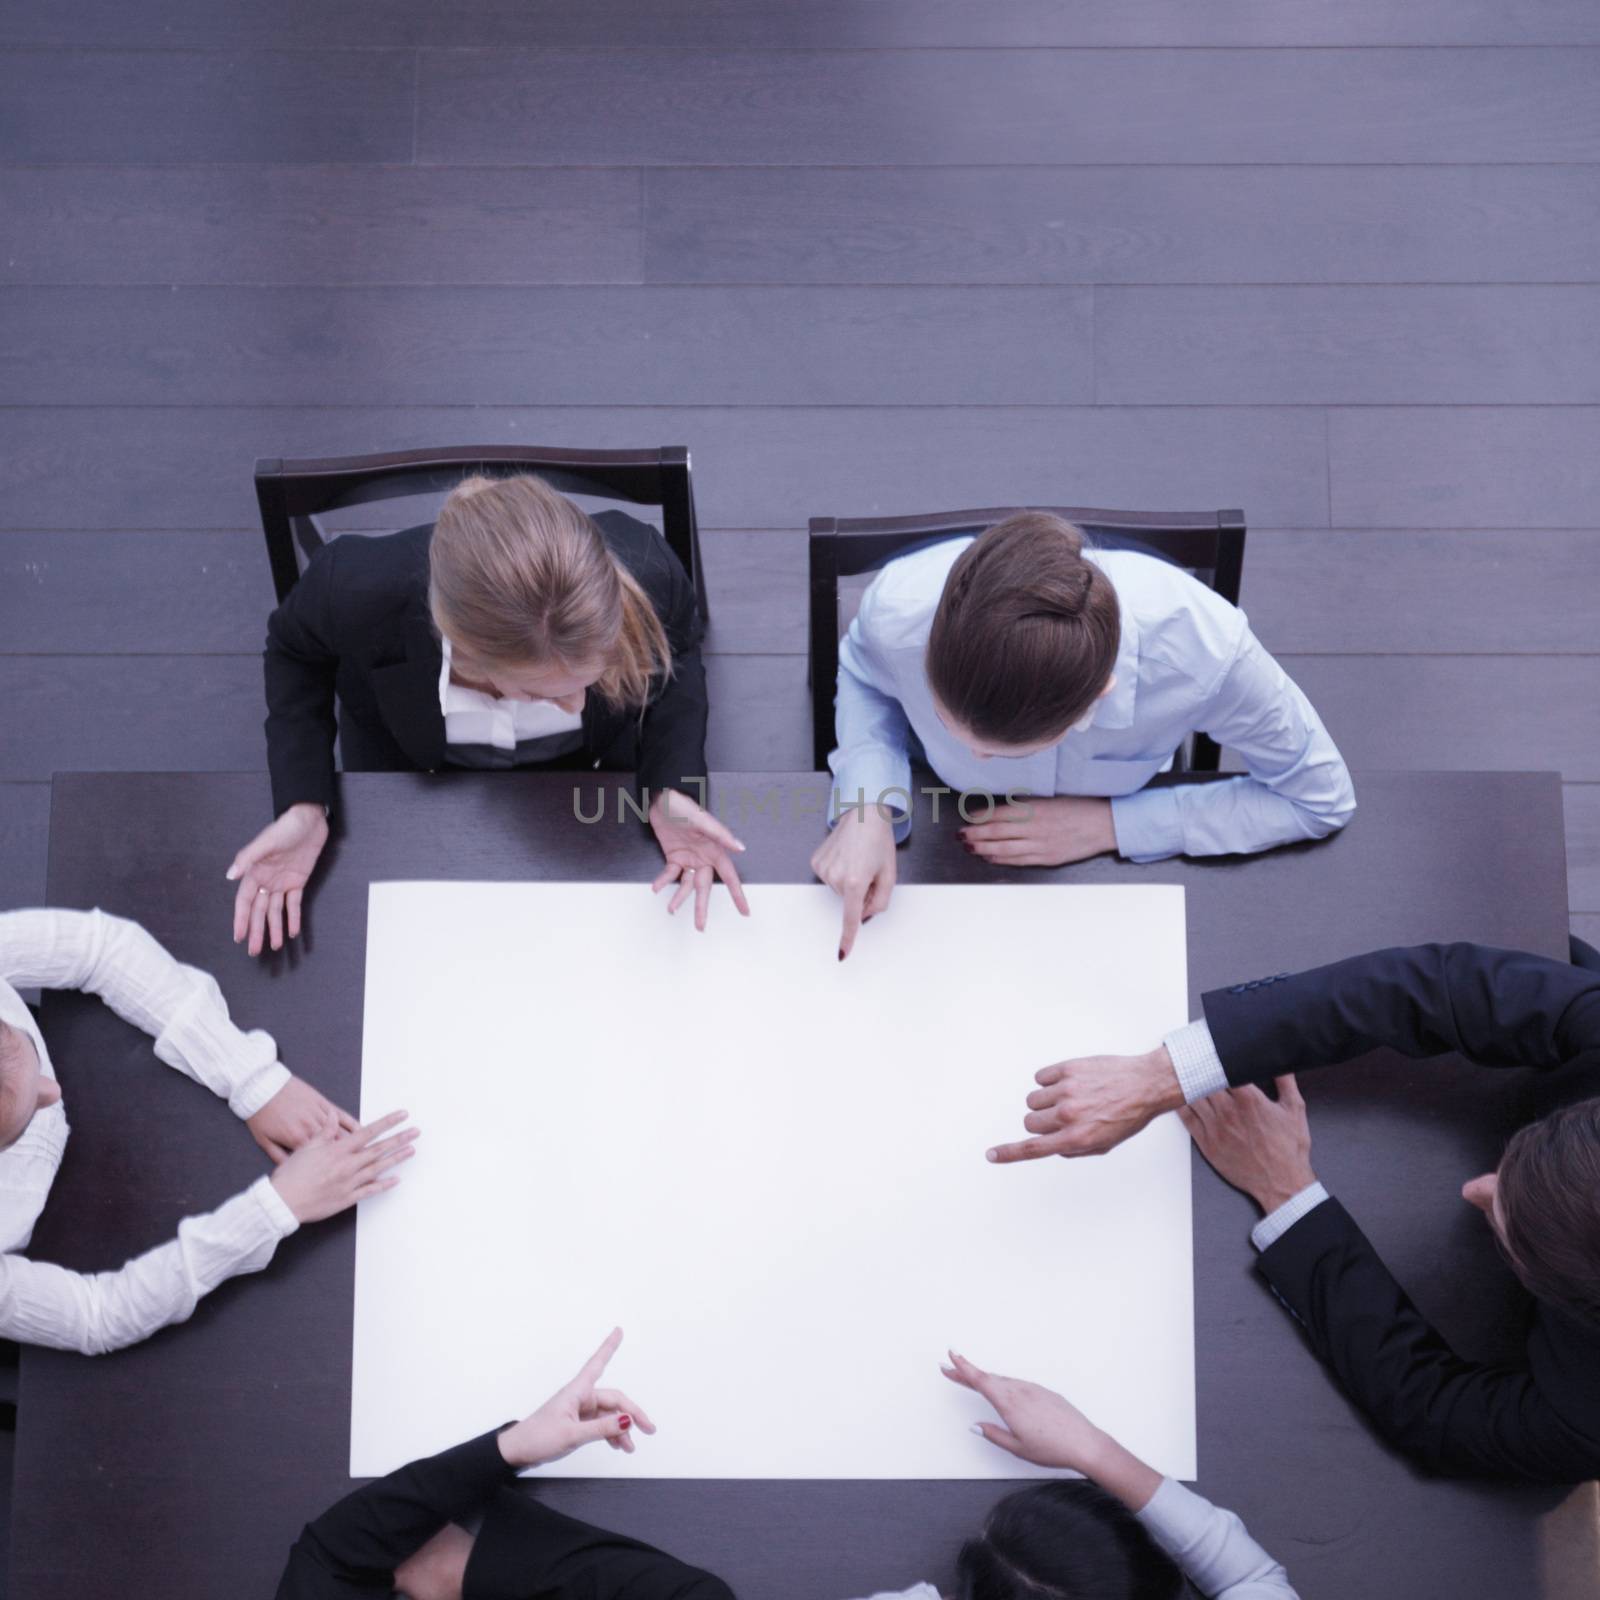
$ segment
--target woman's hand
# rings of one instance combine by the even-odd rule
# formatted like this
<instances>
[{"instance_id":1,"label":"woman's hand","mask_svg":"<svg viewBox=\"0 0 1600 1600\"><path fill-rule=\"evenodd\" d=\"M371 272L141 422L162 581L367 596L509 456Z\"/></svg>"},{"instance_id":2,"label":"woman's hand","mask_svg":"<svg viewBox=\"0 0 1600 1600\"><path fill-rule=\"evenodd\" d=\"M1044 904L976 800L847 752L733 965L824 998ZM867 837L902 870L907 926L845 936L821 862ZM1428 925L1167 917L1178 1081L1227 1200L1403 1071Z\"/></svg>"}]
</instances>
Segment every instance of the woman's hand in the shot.
<instances>
[{"instance_id":1,"label":"woman's hand","mask_svg":"<svg viewBox=\"0 0 1600 1600\"><path fill-rule=\"evenodd\" d=\"M843 927L838 957L842 962L850 952L862 923L889 907L896 879L896 850L892 817L888 809L877 804L846 807L810 861L811 870L822 882L839 894L843 903Z\"/></svg>"},{"instance_id":2,"label":"woman's hand","mask_svg":"<svg viewBox=\"0 0 1600 1600\"><path fill-rule=\"evenodd\" d=\"M1019 803L998 805L987 820L964 826L958 833L969 852L1000 866L1059 866L1118 850L1110 800L1097 797L1030 798Z\"/></svg>"},{"instance_id":3,"label":"woman's hand","mask_svg":"<svg viewBox=\"0 0 1600 1600\"><path fill-rule=\"evenodd\" d=\"M720 876L741 915L750 916L749 907L729 852L743 852L745 847L717 818L678 791L664 790L658 794L649 811L649 820L667 864L651 887L657 893L675 882L679 885L667 908L673 914L692 892L695 898L695 927L704 932L713 882Z\"/></svg>"},{"instance_id":4,"label":"woman's hand","mask_svg":"<svg viewBox=\"0 0 1600 1600\"><path fill-rule=\"evenodd\" d=\"M381 1137L407 1118L407 1112L396 1111L350 1134L322 1133L290 1155L273 1174L270 1180L301 1225L326 1219L363 1200L394 1187L400 1181L390 1170L411 1157L420 1131L414 1128L388 1138Z\"/></svg>"},{"instance_id":5,"label":"woman's hand","mask_svg":"<svg viewBox=\"0 0 1600 1600\"><path fill-rule=\"evenodd\" d=\"M982 1395L998 1412L1000 1423L985 1422L975 1425L987 1440L1012 1454L1037 1465L1069 1469L1094 1476L1093 1468L1108 1438L1065 1398L1039 1385L986 1372L952 1351L950 1357L951 1365L940 1369L949 1380Z\"/></svg>"},{"instance_id":6,"label":"woman's hand","mask_svg":"<svg viewBox=\"0 0 1600 1600\"><path fill-rule=\"evenodd\" d=\"M292 1152L322 1134L358 1133L359 1125L353 1116L335 1105L298 1077L291 1076L289 1082L246 1122L256 1141L276 1165L284 1162Z\"/></svg>"},{"instance_id":7,"label":"woman's hand","mask_svg":"<svg viewBox=\"0 0 1600 1600\"><path fill-rule=\"evenodd\" d=\"M302 895L328 838L328 822L321 805L304 803L293 805L238 853L226 873L227 880L238 882L234 911L233 942L238 943L248 935L250 956L260 955L266 935L274 952L284 947L286 911L288 939L300 936Z\"/></svg>"},{"instance_id":8,"label":"woman's hand","mask_svg":"<svg viewBox=\"0 0 1600 1600\"><path fill-rule=\"evenodd\" d=\"M985 1422L974 1426L987 1440L1013 1455L1038 1465L1068 1469L1091 1479L1136 1513L1148 1504L1160 1485L1162 1475L1093 1424L1064 1397L1039 1385L986 1372L952 1351L951 1366L942 1368L946 1378L983 1396L1000 1415L1000 1424Z\"/></svg>"},{"instance_id":9,"label":"woman's hand","mask_svg":"<svg viewBox=\"0 0 1600 1600\"><path fill-rule=\"evenodd\" d=\"M633 1429L652 1435L657 1429L640 1407L619 1390L597 1387L608 1363L623 1339L622 1329L614 1329L576 1377L528 1417L499 1434L499 1448L506 1463L519 1470L559 1460L584 1445L603 1438L613 1449L634 1452Z\"/></svg>"}]
</instances>

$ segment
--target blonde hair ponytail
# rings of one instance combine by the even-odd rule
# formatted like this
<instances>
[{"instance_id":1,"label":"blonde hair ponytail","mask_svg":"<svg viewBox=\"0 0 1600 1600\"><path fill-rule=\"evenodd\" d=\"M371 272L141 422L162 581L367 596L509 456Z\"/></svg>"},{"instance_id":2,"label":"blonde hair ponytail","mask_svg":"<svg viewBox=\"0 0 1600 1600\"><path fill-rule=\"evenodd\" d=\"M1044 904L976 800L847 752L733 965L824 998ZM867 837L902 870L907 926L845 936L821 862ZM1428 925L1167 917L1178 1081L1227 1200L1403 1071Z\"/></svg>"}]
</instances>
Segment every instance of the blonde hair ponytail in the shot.
<instances>
[{"instance_id":1,"label":"blonde hair ponytail","mask_svg":"<svg viewBox=\"0 0 1600 1600\"><path fill-rule=\"evenodd\" d=\"M464 657L487 667L558 663L569 667L598 663L604 667L593 688L600 697L619 708L643 709L655 681L672 675L671 651L665 631L650 600L631 573L612 556L596 524L582 510L536 477L524 476L494 479L478 476L462 480L441 507L430 545L430 607L435 625Z\"/></svg>"}]
</instances>

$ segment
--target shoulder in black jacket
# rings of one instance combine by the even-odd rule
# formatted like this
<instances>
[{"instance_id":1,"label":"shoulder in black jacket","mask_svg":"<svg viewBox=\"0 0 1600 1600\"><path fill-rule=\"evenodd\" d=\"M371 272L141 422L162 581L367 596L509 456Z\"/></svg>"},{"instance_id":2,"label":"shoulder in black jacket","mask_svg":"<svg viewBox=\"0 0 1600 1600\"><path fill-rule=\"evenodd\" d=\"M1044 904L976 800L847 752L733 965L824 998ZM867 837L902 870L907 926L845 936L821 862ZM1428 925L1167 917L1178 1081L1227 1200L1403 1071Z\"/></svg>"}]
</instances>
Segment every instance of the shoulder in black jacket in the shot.
<instances>
[{"instance_id":1,"label":"shoulder in black jacket","mask_svg":"<svg viewBox=\"0 0 1600 1600\"><path fill-rule=\"evenodd\" d=\"M290 595L269 619L265 656L266 730L275 815L298 803L333 804L335 734L345 770L435 770L445 762L445 732L438 691L443 655L427 606L429 525L378 538L346 534L319 549ZM704 778L707 700L698 609L690 579L657 530L620 512L605 512L594 518L613 555L637 579L663 623L674 660L671 679L654 685L644 713L618 711L589 695L583 715L584 748L590 762L609 768L636 769L642 789L683 788Z\"/></svg>"},{"instance_id":2,"label":"shoulder in black jacket","mask_svg":"<svg viewBox=\"0 0 1600 1600\"><path fill-rule=\"evenodd\" d=\"M306 1527L293 1546L275 1600L363 1600L394 1595L393 1572L447 1524L485 1513L464 1575L463 1600L734 1600L723 1581L645 1545L554 1512L511 1488L516 1476L499 1453L498 1430L402 1468L351 1493Z\"/></svg>"},{"instance_id":3,"label":"shoulder in black jacket","mask_svg":"<svg viewBox=\"0 0 1600 1600\"><path fill-rule=\"evenodd\" d=\"M1509 1367L1473 1363L1458 1356L1411 1302L1349 1214L1337 1201L1327 1201L1295 1224L1260 1256L1258 1266L1343 1385L1390 1442L1435 1471L1574 1483L1600 1475L1600 1329L1548 1306L1538 1304L1524 1362ZM1383 1046L1415 1058L1454 1052L1483 1065L1551 1069L1582 1061L1600 1066L1600 974L1524 953L1456 943L1382 950L1317 969L1217 991L1203 997L1206 1019L1230 1083L1238 1086L1349 1059Z\"/></svg>"}]
</instances>

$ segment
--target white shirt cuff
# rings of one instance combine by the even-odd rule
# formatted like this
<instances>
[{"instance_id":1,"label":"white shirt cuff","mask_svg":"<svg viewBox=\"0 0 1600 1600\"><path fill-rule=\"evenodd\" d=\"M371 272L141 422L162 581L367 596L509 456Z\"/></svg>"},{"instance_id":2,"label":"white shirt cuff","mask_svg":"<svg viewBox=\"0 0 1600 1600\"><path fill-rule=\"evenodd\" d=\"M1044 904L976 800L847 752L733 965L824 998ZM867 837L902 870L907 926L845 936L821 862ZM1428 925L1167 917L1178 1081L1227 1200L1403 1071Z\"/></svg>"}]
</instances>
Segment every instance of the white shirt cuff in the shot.
<instances>
[{"instance_id":1,"label":"white shirt cuff","mask_svg":"<svg viewBox=\"0 0 1600 1600\"><path fill-rule=\"evenodd\" d=\"M254 1182L246 1192L255 1200L265 1214L277 1237L281 1239L294 1233L299 1228L299 1222L272 1182L270 1176L264 1175Z\"/></svg>"},{"instance_id":2,"label":"white shirt cuff","mask_svg":"<svg viewBox=\"0 0 1600 1600\"><path fill-rule=\"evenodd\" d=\"M1166 1035L1163 1041L1171 1058L1186 1104L1228 1089L1229 1083L1206 1021L1202 1018Z\"/></svg>"},{"instance_id":3,"label":"white shirt cuff","mask_svg":"<svg viewBox=\"0 0 1600 1600\"><path fill-rule=\"evenodd\" d=\"M1251 1242L1258 1251L1266 1250L1307 1214L1331 1197L1320 1182L1313 1182L1263 1218L1251 1232Z\"/></svg>"}]
</instances>

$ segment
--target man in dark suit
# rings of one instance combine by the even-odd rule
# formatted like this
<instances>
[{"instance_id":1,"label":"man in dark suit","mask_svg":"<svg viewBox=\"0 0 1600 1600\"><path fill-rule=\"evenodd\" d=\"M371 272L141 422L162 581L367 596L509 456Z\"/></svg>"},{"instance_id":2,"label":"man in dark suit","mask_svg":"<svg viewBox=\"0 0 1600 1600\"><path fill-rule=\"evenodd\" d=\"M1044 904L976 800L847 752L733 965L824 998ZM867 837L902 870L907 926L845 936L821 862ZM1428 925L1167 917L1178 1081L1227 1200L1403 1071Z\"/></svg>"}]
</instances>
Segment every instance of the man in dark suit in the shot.
<instances>
[{"instance_id":1,"label":"man in dark suit","mask_svg":"<svg viewBox=\"0 0 1600 1600\"><path fill-rule=\"evenodd\" d=\"M1143 1057L1068 1060L1041 1070L1025 1123L1033 1138L989 1152L999 1162L1109 1150L1164 1110L1178 1109L1202 1153L1225 1179L1256 1199L1265 1215L1254 1234L1259 1269L1343 1386L1393 1445L1439 1473L1575 1482L1600 1475L1600 1097L1570 1105L1517 1132L1496 1171L1466 1183L1462 1195L1482 1210L1536 1307L1523 1361L1510 1365L1474 1364L1455 1353L1395 1281L1352 1217L1314 1178L1309 1125L1293 1072L1387 1048L1418 1058L1454 1052L1483 1065L1552 1069L1583 1060L1600 1066L1600 973L1522 953L1460 944L1383 950L1296 975L1280 974L1204 995L1204 1016ZM1276 1101L1261 1090L1271 1079L1279 1085Z\"/></svg>"}]
</instances>

